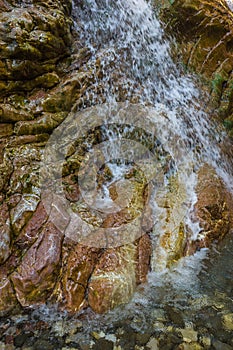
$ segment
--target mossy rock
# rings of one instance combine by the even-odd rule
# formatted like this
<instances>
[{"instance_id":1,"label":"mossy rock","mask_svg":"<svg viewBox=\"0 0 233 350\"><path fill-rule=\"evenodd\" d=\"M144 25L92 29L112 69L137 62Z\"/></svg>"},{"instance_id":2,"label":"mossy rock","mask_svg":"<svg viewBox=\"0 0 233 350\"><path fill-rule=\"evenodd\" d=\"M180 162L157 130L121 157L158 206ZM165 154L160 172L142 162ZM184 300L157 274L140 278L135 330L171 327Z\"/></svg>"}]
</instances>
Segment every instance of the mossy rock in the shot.
<instances>
[{"instance_id":1,"label":"mossy rock","mask_svg":"<svg viewBox=\"0 0 233 350\"><path fill-rule=\"evenodd\" d=\"M232 113L232 82L233 60L233 14L225 2L214 0L206 0L208 1L198 0L193 1L187 0L175 0L170 6L161 10L160 14L162 19L166 24L166 29L170 35L175 36L178 42L174 55L180 55L182 52L182 59L187 69L198 74L201 78L201 82L204 83L204 88L210 94L209 107L222 120L227 119ZM225 124L229 128L231 124L227 120Z\"/></svg>"}]
</instances>

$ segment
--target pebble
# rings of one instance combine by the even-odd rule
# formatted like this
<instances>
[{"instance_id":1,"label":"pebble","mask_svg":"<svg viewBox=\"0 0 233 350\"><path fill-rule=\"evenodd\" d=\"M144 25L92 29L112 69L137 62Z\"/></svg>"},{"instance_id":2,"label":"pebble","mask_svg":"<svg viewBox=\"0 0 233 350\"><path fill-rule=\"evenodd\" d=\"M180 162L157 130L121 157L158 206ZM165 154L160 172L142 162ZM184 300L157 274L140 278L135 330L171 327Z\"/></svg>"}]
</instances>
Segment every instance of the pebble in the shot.
<instances>
[{"instance_id":1,"label":"pebble","mask_svg":"<svg viewBox=\"0 0 233 350\"><path fill-rule=\"evenodd\" d=\"M113 350L114 346L113 342L107 340L103 338L101 338L93 345L92 349L95 350Z\"/></svg>"},{"instance_id":2,"label":"pebble","mask_svg":"<svg viewBox=\"0 0 233 350\"><path fill-rule=\"evenodd\" d=\"M108 334L105 336L105 340L106 339L113 342L114 343L115 343L117 339L115 335L113 334Z\"/></svg>"},{"instance_id":3,"label":"pebble","mask_svg":"<svg viewBox=\"0 0 233 350\"><path fill-rule=\"evenodd\" d=\"M12 335L16 334L17 330L16 326L12 326L8 328L5 333L7 335Z\"/></svg>"},{"instance_id":4,"label":"pebble","mask_svg":"<svg viewBox=\"0 0 233 350\"><path fill-rule=\"evenodd\" d=\"M151 338L150 340L146 345L147 348L153 350L159 350L158 344L158 340L155 338Z\"/></svg>"},{"instance_id":5,"label":"pebble","mask_svg":"<svg viewBox=\"0 0 233 350\"><path fill-rule=\"evenodd\" d=\"M137 333L136 336L136 344L141 345L145 345L149 340L151 336L151 334L147 333Z\"/></svg>"},{"instance_id":6,"label":"pebble","mask_svg":"<svg viewBox=\"0 0 233 350\"><path fill-rule=\"evenodd\" d=\"M168 307L167 305L166 310L166 312L169 320L173 322L176 326L180 327L184 327L184 322L181 312L176 309L172 307Z\"/></svg>"},{"instance_id":7,"label":"pebble","mask_svg":"<svg viewBox=\"0 0 233 350\"><path fill-rule=\"evenodd\" d=\"M178 346L177 350L200 350L204 349L199 343L195 342L190 342L192 343L183 343Z\"/></svg>"},{"instance_id":8,"label":"pebble","mask_svg":"<svg viewBox=\"0 0 233 350\"><path fill-rule=\"evenodd\" d=\"M0 345L0 350L15 350L15 349L14 345L10 344L6 344L1 342Z\"/></svg>"},{"instance_id":9,"label":"pebble","mask_svg":"<svg viewBox=\"0 0 233 350\"><path fill-rule=\"evenodd\" d=\"M98 333L93 331L91 334L92 334L93 338L97 340L101 338L104 338L105 337L105 333L101 331L101 332Z\"/></svg>"},{"instance_id":10,"label":"pebble","mask_svg":"<svg viewBox=\"0 0 233 350\"><path fill-rule=\"evenodd\" d=\"M223 315L222 318L223 324L226 330L227 329L229 331L233 331L233 313L228 313L230 314Z\"/></svg>"},{"instance_id":11,"label":"pebble","mask_svg":"<svg viewBox=\"0 0 233 350\"><path fill-rule=\"evenodd\" d=\"M220 302L215 302L213 306L216 310L220 310L224 308L224 304Z\"/></svg>"},{"instance_id":12,"label":"pebble","mask_svg":"<svg viewBox=\"0 0 233 350\"><path fill-rule=\"evenodd\" d=\"M212 346L211 345L211 338L207 336L202 336L200 339L201 342L203 346L208 347Z\"/></svg>"},{"instance_id":13,"label":"pebble","mask_svg":"<svg viewBox=\"0 0 233 350\"><path fill-rule=\"evenodd\" d=\"M225 343L222 343L222 342L218 340L214 340L212 344L213 345L213 349L216 350L232 350L232 346Z\"/></svg>"},{"instance_id":14,"label":"pebble","mask_svg":"<svg viewBox=\"0 0 233 350\"><path fill-rule=\"evenodd\" d=\"M164 323L160 322L154 322L153 325L154 329L159 330L163 330L165 328Z\"/></svg>"},{"instance_id":15,"label":"pebble","mask_svg":"<svg viewBox=\"0 0 233 350\"><path fill-rule=\"evenodd\" d=\"M14 345L17 347L19 347L23 346L23 345L30 335L31 334L20 333L22 334L17 335L14 339Z\"/></svg>"},{"instance_id":16,"label":"pebble","mask_svg":"<svg viewBox=\"0 0 233 350\"><path fill-rule=\"evenodd\" d=\"M152 309L151 316L151 317L157 320L158 321L166 321L165 313L163 309L154 309L153 311Z\"/></svg>"},{"instance_id":17,"label":"pebble","mask_svg":"<svg viewBox=\"0 0 233 350\"><path fill-rule=\"evenodd\" d=\"M218 350L232 350L232 346L229 345L218 340L214 340L212 346L213 344L213 349Z\"/></svg>"},{"instance_id":18,"label":"pebble","mask_svg":"<svg viewBox=\"0 0 233 350\"><path fill-rule=\"evenodd\" d=\"M11 319L14 323L15 321L15 324L18 324L28 320L28 315L21 315L20 318L17 314L16 316L12 316Z\"/></svg>"},{"instance_id":19,"label":"pebble","mask_svg":"<svg viewBox=\"0 0 233 350\"><path fill-rule=\"evenodd\" d=\"M179 330L181 333L183 337L183 340L188 343L195 342L196 342L198 338L197 336L198 334L195 330L188 328L184 329L179 329Z\"/></svg>"},{"instance_id":20,"label":"pebble","mask_svg":"<svg viewBox=\"0 0 233 350\"><path fill-rule=\"evenodd\" d=\"M82 322L74 322L68 323L61 320L59 320L53 324L52 330L55 334L56 335L62 337L67 334L74 335L82 326Z\"/></svg>"},{"instance_id":21,"label":"pebble","mask_svg":"<svg viewBox=\"0 0 233 350\"><path fill-rule=\"evenodd\" d=\"M52 344L47 341L42 339L38 339L35 343L34 346L34 350L53 350L54 348Z\"/></svg>"}]
</instances>

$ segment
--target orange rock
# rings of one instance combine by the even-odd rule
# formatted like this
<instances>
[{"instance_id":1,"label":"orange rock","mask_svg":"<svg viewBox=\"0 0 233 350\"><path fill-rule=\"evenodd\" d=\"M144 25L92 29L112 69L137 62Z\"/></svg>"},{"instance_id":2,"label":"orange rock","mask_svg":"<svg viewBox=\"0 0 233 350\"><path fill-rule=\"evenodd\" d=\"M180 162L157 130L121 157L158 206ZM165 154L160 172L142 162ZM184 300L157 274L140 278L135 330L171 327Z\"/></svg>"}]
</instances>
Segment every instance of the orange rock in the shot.
<instances>
[{"instance_id":1,"label":"orange rock","mask_svg":"<svg viewBox=\"0 0 233 350\"><path fill-rule=\"evenodd\" d=\"M147 233L138 240L137 244L137 248L136 269L136 280L138 284L146 282L148 273L150 266L150 261L152 250L152 245L150 237Z\"/></svg>"},{"instance_id":2,"label":"orange rock","mask_svg":"<svg viewBox=\"0 0 233 350\"><path fill-rule=\"evenodd\" d=\"M27 223L26 225L21 232L16 241L18 245L22 248L30 247L38 237L40 230L48 219L48 214L45 209L43 203L44 202L40 202L37 207L32 217Z\"/></svg>"},{"instance_id":3,"label":"orange rock","mask_svg":"<svg viewBox=\"0 0 233 350\"><path fill-rule=\"evenodd\" d=\"M199 170L198 177L198 182L196 190L198 199L195 208L195 215L202 229L196 242L190 244L196 246L196 249L203 246L208 247L210 246L212 242L221 240L230 230L233 226L233 200L232 196L225 185L222 180L217 174L214 168L206 164Z\"/></svg>"},{"instance_id":4,"label":"orange rock","mask_svg":"<svg viewBox=\"0 0 233 350\"><path fill-rule=\"evenodd\" d=\"M64 268L62 272L62 290L64 301L65 308L70 311L75 312L82 308L85 304L85 294L88 282L89 279L94 269L98 259L100 250L96 248L92 248L88 247L78 244L74 249L68 256Z\"/></svg>"},{"instance_id":5,"label":"orange rock","mask_svg":"<svg viewBox=\"0 0 233 350\"><path fill-rule=\"evenodd\" d=\"M135 260L137 252L136 244L127 244L129 245L122 246L115 249L107 249L102 255L91 277L88 287L88 300L89 304L94 311L98 313L103 313L123 303L127 303L134 293L136 286L136 281Z\"/></svg>"}]
</instances>

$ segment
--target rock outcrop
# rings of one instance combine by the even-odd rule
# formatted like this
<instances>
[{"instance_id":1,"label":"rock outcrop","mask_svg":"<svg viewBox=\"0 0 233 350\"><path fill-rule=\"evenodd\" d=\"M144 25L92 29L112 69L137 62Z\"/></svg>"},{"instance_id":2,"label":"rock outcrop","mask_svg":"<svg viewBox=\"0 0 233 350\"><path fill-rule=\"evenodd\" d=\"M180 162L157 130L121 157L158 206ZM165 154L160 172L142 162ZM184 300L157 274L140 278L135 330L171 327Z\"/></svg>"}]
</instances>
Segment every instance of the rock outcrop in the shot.
<instances>
[{"instance_id":1,"label":"rock outcrop","mask_svg":"<svg viewBox=\"0 0 233 350\"><path fill-rule=\"evenodd\" d=\"M196 0L192 1L184 0L174 0L169 5L166 1L166 6L161 12L161 17L166 25L166 29L171 35L175 36L178 42L178 46L175 50L175 55L178 55L186 68L197 73L202 78L207 94L208 103L204 101L214 114L223 121L231 136L233 132L233 72L233 12L228 6L226 1L210 0Z\"/></svg>"},{"instance_id":2,"label":"rock outcrop","mask_svg":"<svg viewBox=\"0 0 233 350\"><path fill-rule=\"evenodd\" d=\"M48 166L62 190L58 194L54 192L49 177L46 181L42 199L41 169L47 144L51 134L69 117L85 108L105 101L103 86L96 86L96 79L104 74L101 62L109 53L105 49L96 57L80 42L79 33L72 30L71 1L0 0L0 198L0 316L17 308L55 301L63 309L76 312L89 306L96 312L102 313L122 303L128 302L139 284L146 282L148 272L153 264L153 248L151 234L154 224L150 199L150 174L159 170L164 177L172 169L172 158L159 142L138 128L127 130L130 139L136 141L143 138L145 148L150 151L143 153L143 159L147 159L148 153L155 152L158 169L147 168L147 178L140 169L140 163L136 164L130 160L121 166L129 167L124 176L126 185L112 175L111 166L119 165L119 158L111 164L103 164L101 150L98 154L100 160L93 171L97 177L97 191L108 192L108 200L116 203L118 210L103 213L88 205L83 198L83 192L91 185L91 171L84 167L82 185L80 189L80 167L90 157L89 148L107 139L101 127L92 126L88 108L83 120L78 120L79 128L88 123L88 131L77 140L60 140L57 162L59 167L52 162ZM197 190L198 199L194 215L203 228L202 236L193 241L183 220L183 203L187 198L184 187L176 174L167 176L168 184L165 195L161 200L163 212L163 234L156 232L158 236L155 251L160 260L160 266L169 267L181 257L222 238L232 227L232 199L224 184L211 168L207 166L199 171ZM224 8L218 5L214 19L207 34L202 28L204 17L212 8L209 2L197 17L199 2L195 1L192 5L183 5L180 16L192 10L186 49L187 64L197 66L200 72L212 79L220 71L227 76L226 80L219 80L219 85L213 85L212 97L221 84L221 102L226 95L225 111L232 112L230 101L231 91L232 44L230 24L232 19L228 13L227 21L219 25L218 21ZM124 101L127 88L122 81L119 72L111 66L111 79L115 79L117 101ZM82 226L71 220L71 212L92 228L95 234L79 241ZM128 103L130 112L137 118L144 118L139 107ZM197 38L192 28L195 24L199 29L201 47L190 48ZM183 35L184 29L177 19L174 26ZM225 64L219 65L217 57L221 51ZM177 14L180 8L177 1L171 9ZM74 125L64 124L72 136ZM65 158L61 158L63 146L68 148ZM95 101L90 93L90 88L97 96ZM122 241L122 235L127 236L127 242ZM214 27L218 35L211 35ZM207 47L209 53L205 57Z\"/></svg>"},{"instance_id":3,"label":"rock outcrop","mask_svg":"<svg viewBox=\"0 0 233 350\"><path fill-rule=\"evenodd\" d=\"M198 182L196 190L197 192L197 202L194 209L194 220L198 220L201 229L195 241L189 240L186 248L187 250L187 255L198 249L206 247L210 247L212 243L216 244L224 238L227 233L232 232L233 226L233 200L231 194L222 180L216 172L214 168L207 164L205 164L200 169L198 173Z\"/></svg>"}]
</instances>

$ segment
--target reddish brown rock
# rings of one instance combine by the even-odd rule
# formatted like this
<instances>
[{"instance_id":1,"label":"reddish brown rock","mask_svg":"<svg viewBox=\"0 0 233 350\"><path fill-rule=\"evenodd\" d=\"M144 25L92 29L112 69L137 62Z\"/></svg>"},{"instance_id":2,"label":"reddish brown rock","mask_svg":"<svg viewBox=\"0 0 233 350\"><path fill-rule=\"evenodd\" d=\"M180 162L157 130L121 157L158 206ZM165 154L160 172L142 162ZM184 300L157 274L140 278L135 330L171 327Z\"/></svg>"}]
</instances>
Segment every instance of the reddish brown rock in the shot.
<instances>
[{"instance_id":1,"label":"reddish brown rock","mask_svg":"<svg viewBox=\"0 0 233 350\"><path fill-rule=\"evenodd\" d=\"M102 255L91 277L88 287L88 300L89 304L94 311L98 313L103 313L121 304L128 302L134 293L136 286L136 279L135 262L137 247L133 244L127 244L129 245L122 246L115 249L107 249Z\"/></svg>"},{"instance_id":2,"label":"reddish brown rock","mask_svg":"<svg viewBox=\"0 0 233 350\"><path fill-rule=\"evenodd\" d=\"M31 194L26 194L21 197L21 198L20 202L10 211L11 223L15 235L18 235L29 220L33 214L37 206L39 201L39 197L35 195Z\"/></svg>"},{"instance_id":3,"label":"reddish brown rock","mask_svg":"<svg viewBox=\"0 0 233 350\"><path fill-rule=\"evenodd\" d=\"M189 1L187 0L175 0L170 8L165 10L162 16L164 19L173 17L173 23L169 23L168 27L173 30L173 32L181 43L181 47L185 56L186 62L192 68L209 76L219 67L220 62L225 64L228 60L230 65L233 63L231 55L232 47L232 37L233 33L232 28L233 18L232 13L229 9L225 1L211 0L204 1L200 0Z\"/></svg>"},{"instance_id":4,"label":"reddish brown rock","mask_svg":"<svg viewBox=\"0 0 233 350\"><path fill-rule=\"evenodd\" d=\"M31 218L21 232L16 241L18 246L22 249L27 248L25 247L30 247L38 237L41 230L46 222L48 218L48 214L44 207L43 202L40 202Z\"/></svg>"},{"instance_id":5,"label":"reddish brown rock","mask_svg":"<svg viewBox=\"0 0 233 350\"><path fill-rule=\"evenodd\" d=\"M15 308L15 307L17 304L17 300L14 293L10 280L5 276L1 276L0 274L0 316L1 316Z\"/></svg>"},{"instance_id":6,"label":"reddish brown rock","mask_svg":"<svg viewBox=\"0 0 233 350\"><path fill-rule=\"evenodd\" d=\"M144 283L147 281L147 276L149 271L150 265L150 261L152 250L152 245L150 237L148 234L144 234L138 241L137 243L137 247L136 268L136 280L137 284Z\"/></svg>"},{"instance_id":7,"label":"reddish brown rock","mask_svg":"<svg viewBox=\"0 0 233 350\"><path fill-rule=\"evenodd\" d=\"M202 229L198 237L196 242L189 242L187 250L190 253L202 247L209 247L212 242L217 242L223 238L233 227L233 199L226 186L220 177L210 165L205 164L199 171L198 176L198 182L196 190L197 192L197 202L195 206L195 217L199 222Z\"/></svg>"},{"instance_id":8,"label":"reddish brown rock","mask_svg":"<svg viewBox=\"0 0 233 350\"><path fill-rule=\"evenodd\" d=\"M217 114L224 122L231 136L233 135L233 120L232 116L233 110L232 94L233 68L233 17L232 12L229 8L226 1L210 0L203 1L201 0L174 0L170 6L162 11L161 17L167 23L166 28L173 35L175 35L179 43L177 47L179 51L175 51L175 57L182 55L185 66L201 75L205 88L208 92L205 101L211 109L213 114Z\"/></svg>"},{"instance_id":9,"label":"reddish brown rock","mask_svg":"<svg viewBox=\"0 0 233 350\"><path fill-rule=\"evenodd\" d=\"M0 266L9 256L11 251L10 247L11 239L11 233L9 216L8 207L6 203L4 203L0 205Z\"/></svg>"},{"instance_id":10,"label":"reddish brown rock","mask_svg":"<svg viewBox=\"0 0 233 350\"><path fill-rule=\"evenodd\" d=\"M16 136L12 136L8 141L8 146L10 147L14 147L27 144L33 144L35 143L43 145L48 141L49 135L47 134L40 134L38 135L30 135Z\"/></svg>"},{"instance_id":11,"label":"reddish brown rock","mask_svg":"<svg viewBox=\"0 0 233 350\"><path fill-rule=\"evenodd\" d=\"M12 123L21 120L32 120L33 118L33 116L29 113L23 111L19 109L18 110L9 104L1 104L0 107L0 122ZM3 125L2 123L1 125Z\"/></svg>"},{"instance_id":12,"label":"reddish brown rock","mask_svg":"<svg viewBox=\"0 0 233 350\"><path fill-rule=\"evenodd\" d=\"M144 196L144 201L145 201L143 213L142 222L141 227L142 225L142 230L147 233L151 232L154 226L154 220L152 206L150 201L151 201L152 192L152 188L151 184L150 184L145 187Z\"/></svg>"},{"instance_id":13,"label":"reddish brown rock","mask_svg":"<svg viewBox=\"0 0 233 350\"><path fill-rule=\"evenodd\" d=\"M0 144L0 161L1 159L0 166L0 175L1 173L0 180L0 192L6 189L10 177L13 169L12 165L9 159L3 154L4 146L4 142L1 146Z\"/></svg>"},{"instance_id":14,"label":"reddish brown rock","mask_svg":"<svg viewBox=\"0 0 233 350\"><path fill-rule=\"evenodd\" d=\"M16 207L16 206L20 201L22 197L22 195L18 193L17 193L15 194L14 194L8 198L7 202L9 209L9 210L15 207Z\"/></svg>"},{"instance_id":15,"label":"reddish brown rock","mask_svg":"<svg viewBox=\"0 0 233 350\"><path fill-rule=\"evenodd\" d=\"M69 255L62 274L62 289L65 302L65 308L70 311L75 312L81 309L85 304L85 294L89 279L93 271L98 260L100 251L99 249L87 247L80 244L79 243Z\"/></svg>"},{"instance_id":16,"label":"reddish brown rock","mask_svg":"<svg viewBox=\"0 0 233 350\"><path fill-rule=\"evenodd\" d=\"M22 306L26 306L43 302L50 296L57 278L60 265L60 261L62 237L61 233L58 230L52 223L48 222L45 226L38 239L27 252L24 256L20 265L15 272L11 275L11 279L14 285L17 297Z\"/></svg>"},{"instance_id":17,"label":"reddish brown rock","mask_svg":"<svg viewBox=\"0 0 233 350\"><path fill-rule=\"evenodd\" d=\"M80 190L78 184L76 179L75 181L75 176L73 175L69 175L63 179L63 186L66 198L70 201L73 202L78 201L78 200L80 197Z\"/></svg>"},{"instance_id":18,"label":"reddish brown rock","mask_svg":"<svg viewBox=\"0 0 233 350\"><path fill-rule=\"evenodd\" d=\"M13 125L11 124L0 124L0 138L8 136L11 136L13 133Z\"/></svg>"}]
</instances>

